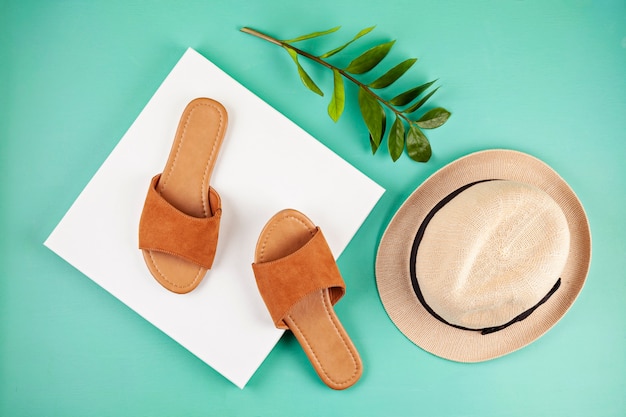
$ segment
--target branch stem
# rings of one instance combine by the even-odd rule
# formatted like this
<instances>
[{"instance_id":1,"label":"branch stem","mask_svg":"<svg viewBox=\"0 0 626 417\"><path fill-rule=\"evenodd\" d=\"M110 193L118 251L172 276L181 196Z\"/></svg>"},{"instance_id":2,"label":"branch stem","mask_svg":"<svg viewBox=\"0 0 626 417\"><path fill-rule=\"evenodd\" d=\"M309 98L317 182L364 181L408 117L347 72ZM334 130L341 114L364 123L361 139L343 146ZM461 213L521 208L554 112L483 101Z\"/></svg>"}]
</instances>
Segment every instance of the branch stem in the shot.
<instances>
[{"instance_id":1,"label":"branch stem","mask_svg":"<svg viewBox=\"0 0 626 417\"><path fill-rule=\"evenodd\" d=\"M244 27L240 29L242 32L247 33L265 40L280 46L283 46L283 43L276 39L270 36L255 30L251 28L245 27Z\"/></svg>"},{"instance_id":2,"label":"branch stem","mask_svg":"<svg viewBox=\"0 0 626 417\"><path fill-rule=\"evenodd\" d=\"M253 29L244 26L241 31L260 38L276 45L293 50L298 54L307 58L325 67L339 72L344 77L365 91L392 111L397 116L405 120L409 125L412 123L402 112L397 110L394 106L370 89L369 87L358 80L344 70L333 65L325 61L319 57L311 54L288 43L274 38L268 35Z\"/></svg>"}]
</instances>

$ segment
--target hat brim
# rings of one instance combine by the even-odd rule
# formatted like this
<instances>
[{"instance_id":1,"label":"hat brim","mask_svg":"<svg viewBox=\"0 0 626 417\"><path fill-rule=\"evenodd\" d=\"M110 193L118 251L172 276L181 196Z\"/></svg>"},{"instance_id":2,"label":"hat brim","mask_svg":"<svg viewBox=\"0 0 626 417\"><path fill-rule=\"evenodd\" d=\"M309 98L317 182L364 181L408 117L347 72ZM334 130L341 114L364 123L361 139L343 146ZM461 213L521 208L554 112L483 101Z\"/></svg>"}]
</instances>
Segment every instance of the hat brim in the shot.
<instances>
[{"instance_id":1,"label":"hat brim","mask_svg":"<svg viewBox=\"0 0 626 417\"><path fill-rule=\"evenodd\" d=\"M381 300L390 318L403 334L421 348L435 355L451 360L462 362L479 362L502 356L524 347L539 338L561 319L573 303L584 285L591 259L591 238L587 216L576 194L556 172L543 162L527 154L509 150L489 150L475 153L456 160L433 174L412 193L395 214L383 235L376 258L376 280ZM479 332L455 328L436 319L422 305L416 296L412 286L409 266L412 243L419 228L425 217L437 203L450 193L469 183L489 179L512 180L532 185L549 194L561 208L567 220L571 238L569 255L561 277L561 286L547 302L536 310L527 318L500 331L484 335Z\"/></svg>"}]
</instances>

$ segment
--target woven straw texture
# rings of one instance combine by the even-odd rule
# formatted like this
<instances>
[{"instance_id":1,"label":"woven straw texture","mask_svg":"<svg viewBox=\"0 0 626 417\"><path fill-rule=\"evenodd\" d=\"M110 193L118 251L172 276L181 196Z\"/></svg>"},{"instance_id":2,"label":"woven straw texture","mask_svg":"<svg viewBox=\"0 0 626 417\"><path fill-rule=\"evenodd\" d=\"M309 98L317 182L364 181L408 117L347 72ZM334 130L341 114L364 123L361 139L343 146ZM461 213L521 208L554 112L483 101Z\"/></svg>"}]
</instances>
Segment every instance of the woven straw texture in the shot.
<instances>
[{"instance_id":1,"label":"woven straw texture","mask_svg":"<svg viewBox=\"0 0 626 417\"><path fill-rule=\"evenodd\" d=\"M526 346L548 331L570 308L584 284L591 258L591 237L587 218L580 202L573 191L559 175L542 161L523 153L507 150L490 150L472 154L451 163L435 173L413 192L396 213L382 237L376 260L376 277L380 297L391 320L412 341L425 350L443 358L464 362L477 362L499 357ZM548 300L524 320L499 331L484 335L477 331L458 329L440 321L428 312L415 295L410 276L410 261L412 245L419 227L433 207L449 194L471 182L494 179L506 181L492 181L472 186L447 203L432 219L426 229L416 260L416 274L426 301L438 314L449 322L471 328L480 328L502 324L533 305L547 293L560 276L562 285Z\"/></svg>"}]
</instances>

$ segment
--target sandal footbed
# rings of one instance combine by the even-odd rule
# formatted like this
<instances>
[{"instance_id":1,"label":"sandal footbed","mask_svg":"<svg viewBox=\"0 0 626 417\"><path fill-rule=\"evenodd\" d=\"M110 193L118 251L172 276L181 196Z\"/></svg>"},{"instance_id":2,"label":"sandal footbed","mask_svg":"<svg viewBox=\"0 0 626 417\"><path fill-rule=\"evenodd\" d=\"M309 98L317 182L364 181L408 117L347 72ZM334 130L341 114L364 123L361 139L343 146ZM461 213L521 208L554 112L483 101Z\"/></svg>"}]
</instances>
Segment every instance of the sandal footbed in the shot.
<instances>
[{"instance_id":1,"label":"sandal footbed","mask_svg":"<svg viewBox=\"0 0 626 417\"><path fill-rule=\"evenodd\" d=\"M267 224L261 233L256 249L254 268L260 291L271 313L274 312L275 323L278 327L290 329L300 344L322 381L333 389L344 389L353 385L362 375L362 364L359 354L336 315L333 306L344 293L344 285L331 252L324 239L325 253L320 254L320 249L310 251L309 245L312 240L323 238L320 230L303 214L295 210L287 209L276 214ZM285 293L288 300L297 300L287 310L283 317L278 317L285 309L284 305L277 308L271 303ZM315 281L320 270L324 276L321 287L310 291L310 280ZM292 265L303 258L307 253L312 258L302 261L310 265ZM273 271L287 276L272 275ZM272 268L278 264L279 268Z\"/></svg>"}]
</instances>

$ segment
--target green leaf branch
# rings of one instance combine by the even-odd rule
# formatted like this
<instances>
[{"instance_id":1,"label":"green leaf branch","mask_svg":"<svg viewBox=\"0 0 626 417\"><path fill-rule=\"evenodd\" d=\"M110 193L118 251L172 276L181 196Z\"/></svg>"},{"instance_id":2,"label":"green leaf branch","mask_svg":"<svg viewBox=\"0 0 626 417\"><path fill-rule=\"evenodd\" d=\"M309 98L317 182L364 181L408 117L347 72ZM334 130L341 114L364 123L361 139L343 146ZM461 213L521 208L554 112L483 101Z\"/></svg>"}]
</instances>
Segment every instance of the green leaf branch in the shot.
<instances>
[{"instance_id":1,"label":"green leaf branch","mask_svg":"<svg viewBox=\"0 0 626 417\"><path fill-rule=\"evenodd\" d=\"M432 152L430 144L422 129L432 129L442 126L452 114L440 106L424 113L418 118L412 115L429 100L439 87L423 95L437 80L416 86L387 100L376 91L389 87L407 72L417 62L416 58L406 59L388 70L370 83L361 82L356 76L367 73L377 67L389 53L396 41L381 43L369 49L350 61L344 69L330 63L327 59L341 52L360 38L371 32L375 27L369 27L360 31L349 41L323 54L315 55L292 45L295 43L327 35L337 31L341 28L335 27L325 31L316 32L285 40L280 40L245 26L241 31L253 35L284 48L295 63L301 81L308 89L321 96L325 96L323 92L300 64L299 57L304 57L331 70L333 75L333 92L328 107L328 113L332 120L337 122L343 113L345 105L345 94L344 79L348 80L358 87L358 102L361 114L368 131L372 152L376 153L384 139L387 129L387 111L392 112L394 121L387 135L388 151L394 162L399 158L406 147L409 158L423 163L430 159Z\"/></svg>"}]
</instances>

